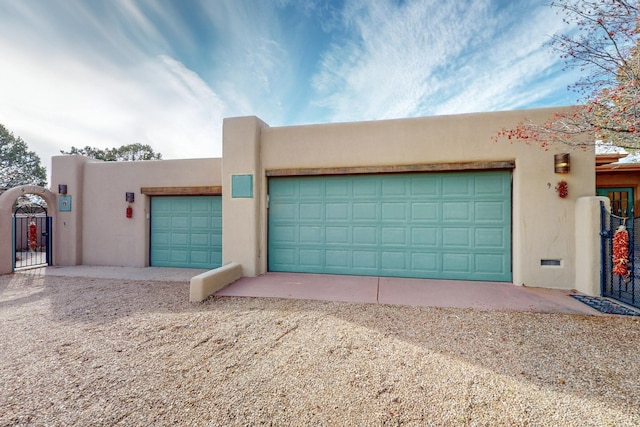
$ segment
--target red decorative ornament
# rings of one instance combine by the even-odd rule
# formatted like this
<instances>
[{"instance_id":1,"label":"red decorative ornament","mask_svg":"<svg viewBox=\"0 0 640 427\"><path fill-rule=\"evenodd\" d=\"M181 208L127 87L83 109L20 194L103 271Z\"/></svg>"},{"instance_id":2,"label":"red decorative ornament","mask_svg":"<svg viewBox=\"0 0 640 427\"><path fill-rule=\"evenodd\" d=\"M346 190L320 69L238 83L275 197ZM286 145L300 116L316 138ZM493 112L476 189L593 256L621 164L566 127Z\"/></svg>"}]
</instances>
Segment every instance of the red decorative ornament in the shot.
<instances>
[{"instance_id":1,"label":"red decorative ornament","mask_svg":"<svg viewBox=\"0 0 640 427\"><path fill-rule=\"evenodd\" d=\"M560 181L557 186L557 191L560 198L566 198L568 195L568 185L566 181Z\"/></svg>"},{"instance_id":2,"label":"red decorative ornament","mask_svg":"<svg viewBox=\"0 0 640 427\"><path fill-rule=\"evenodd\" d=\"M32 218L31 220L28 227L28 232L29 246L34 252L37 247L37 226L34 220Z\"/></svg>"},{"instance_id":3,"label":"red decorative ornament","mask_svg":"<svg viewBox=\"0 0 640 427\"><path fill-rule=\"evenodd\" d=\"M628 277L630 274L628 269L629 257L629 235L624 225L620 225L614 234L613 241L613 267L612 272L618 275Z\"/></svg>"}]
</instances>

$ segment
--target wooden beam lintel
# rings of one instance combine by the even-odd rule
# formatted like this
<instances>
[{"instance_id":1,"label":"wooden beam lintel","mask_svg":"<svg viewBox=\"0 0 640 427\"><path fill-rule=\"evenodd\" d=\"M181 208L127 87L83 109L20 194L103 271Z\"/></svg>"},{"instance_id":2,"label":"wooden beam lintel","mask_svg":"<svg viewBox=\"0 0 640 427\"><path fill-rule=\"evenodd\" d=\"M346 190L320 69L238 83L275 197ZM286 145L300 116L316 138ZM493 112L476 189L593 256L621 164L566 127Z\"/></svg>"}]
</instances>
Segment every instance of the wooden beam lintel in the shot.
<instances>
[{"instance_id":1,"label":"wooden beam lintel","mask_svg":"<svg viewBox=\"0 0 640 427\"><path fill-rule=\"evenodd\" d=\"M291 176L335 175L366 174L402 173L417 172L439 172L454 171L477 170L494 170L515 169L515 161L494 161L492 162L469 162L402 165L375 166L353 167L321 168L306 168L278 169L266 170L266 177Z\"/></svg>"},{"instance_id":2,"label":"wooden beam lintel","mask_svg":"<svg viewBox=\"0 0 640 427\"><path fill-rule=\"evenodd\" d=\"M145 195L150 196L222 196L222 186L184 186L182 187L141 187L140 192Z\"/></svg>"}]
</instances>

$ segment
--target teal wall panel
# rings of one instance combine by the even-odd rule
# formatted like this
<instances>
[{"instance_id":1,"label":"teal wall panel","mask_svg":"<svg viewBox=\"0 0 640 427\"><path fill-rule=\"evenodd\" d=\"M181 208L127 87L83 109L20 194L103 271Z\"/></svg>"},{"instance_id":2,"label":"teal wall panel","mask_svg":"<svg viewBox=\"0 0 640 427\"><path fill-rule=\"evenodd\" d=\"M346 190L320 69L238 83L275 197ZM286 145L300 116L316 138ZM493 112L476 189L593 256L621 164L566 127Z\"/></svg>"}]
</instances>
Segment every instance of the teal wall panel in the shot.
<instances>
[{"instance_id":1,"label":"teal wall panel","mask_svg":"<svg viewBox=\"0 0 640 427\"><path fill-rule=\"evenodd\" d=\"M268 270L277 271L478 280L511 281L511 176L509 171L307 177L276 177L269 180Z\"/></svg>"},{"instance_id":2,"label":"teal wall panel","mask_svg":"<svg viewBox=\"0 0 640 427\"><path fill-rule=\"evenodd\" d=\"M232 175L232 198L253 198L253 175Z\"/></svg>"},{"instance_id":3,"label":"teal wall panel","mask_svg":"<svg viewBox=\"0 0 640 427\"><path fill-rule=\"evenodd\" d=\"M221 196L196 196L164 197L158 196L151 199L150 263L152 266L202 268L211 269L220 267L222 262L222 207Z\"/></svg>"}]
</instances>

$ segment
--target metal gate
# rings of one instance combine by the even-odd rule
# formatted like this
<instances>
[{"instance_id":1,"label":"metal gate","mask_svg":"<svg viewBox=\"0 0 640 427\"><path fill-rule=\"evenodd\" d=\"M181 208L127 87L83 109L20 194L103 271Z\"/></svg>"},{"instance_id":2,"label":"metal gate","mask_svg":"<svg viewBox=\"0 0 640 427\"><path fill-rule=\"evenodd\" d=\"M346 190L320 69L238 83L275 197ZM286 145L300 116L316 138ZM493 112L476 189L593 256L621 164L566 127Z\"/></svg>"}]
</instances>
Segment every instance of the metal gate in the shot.
<instances>
[{"instance_id":1,"label":"metal gate","mask_svg":"<svg viewBox=\"0 0 640 427\"><path fill-rule=\"evenodd\" d=\"M13 224L13 270L20 269L51 265L52 257L52 218L48 216L46 208L38 206L36 210L31 207L23 207L18 208L14 213Z\"/></svg>"},{"instance_id":2,"label":"metal gate","mask_svg":"<svg viewBox=\"0 0 640 427\"><path fill-rule=\"evenodd\" d=\"M640 260L635 258L636 253L640 254L640 217L634 219L632 209L630 218L614 215L609 212L601 201L601 292L603 296L609 297L640 309L640 285L636 284L640 282ZM624 225L629 236L628 255L628 261L621 271L615 271L614 250L614 239L615 233L621 225Z\"/></svg>"}]
</instances>

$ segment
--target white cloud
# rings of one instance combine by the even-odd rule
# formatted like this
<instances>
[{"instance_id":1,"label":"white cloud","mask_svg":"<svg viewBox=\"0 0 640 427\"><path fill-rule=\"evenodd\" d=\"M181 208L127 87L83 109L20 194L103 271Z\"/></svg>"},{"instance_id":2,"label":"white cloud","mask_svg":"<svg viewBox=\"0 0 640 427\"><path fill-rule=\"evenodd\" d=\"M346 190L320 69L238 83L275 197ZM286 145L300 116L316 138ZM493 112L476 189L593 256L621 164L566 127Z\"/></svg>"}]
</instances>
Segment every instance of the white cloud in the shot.
<instances>
[{"instance_id":1,"label":"white cloud","mask_svg":"<svg viewBox=\"0 0 640 427\"><path fill-rule=\"evenodd\" d=\"M21 136L41 158L46 167L51 157L73 146L113 147L136 142L149 144L166 158L212 157L221 156L222 120L225 115L225 104L196 73L168 55L149 55L123 34L114 30L117 26L101 25L97 17L78 3L65 3L66 11L76 19L85 20L85 25L93 30L76 36L88 37L73 44L61 28L59 34L55 30L62 22L53 23L42 16L47 12L22 5L16 13L26 22L5 27L4 36L0 38L0 49L3 53L3 65L0 69L0 122L16 135ZM149 43L159 36L154 28L130 2L116 4L127 9L127 17L138 24L134 27L148 36ZM105 36L120 43L115 51L100 42ZM30 34L36 24L41 25L41 33ZM160 38L157 45L164 46L164 41Z\"/></svg>"},{"instance_id":2,"label":"white cloud","mask_svg":"<svg viewBox=\"0 0 640 427\"><path fill-rule=\"evenodd\" d=\"M377 119L515 108L535 102L559 87L530 86L543 74L548 73L558 59L542 45L550 35L562 28L562 22L550 8L536 8L531 4L518 3L501 10L490 0L467 2L409 1L399 4L393 1L368 2L363 0L355 0L346 4L344 20L356 38L341 44L336 43L323 57L322 69L314 76L314 85L318 93L317 102L332 112L332 119L336 121Z\"/></svg>"},{"instance_id":3,"label":"white cloud","mask_svg":"<svg viewBox=\"0 0 640 427\"><path fill-rule=\"evenodd\" d=\"M458 2L408 2L401 6L391 1L374 2L351 2L345 10L345 21L357 35L357 40L344 46L334 45L333 49L324 56L323 69L315 78L316 89L327 94L326 105L334 111L334 117L349 120L361 118L372 119L407 116L415 114L423 100L439 90L441 83L437 75L440 69L448 67L451 59L460 54L471 42L477 31L478 23L486 16L487 1L475 1L469 4Z\"/></svg>"},{"instance_id":4,"label":"white cloud","mask_svg":"<svg viewBox=\"0 0 640 427\"><path fill-rule=\"evenodd\" d=\"M221 155L221 127L224 110L224 104L199 77L179 62L168 57L150 58L134 67L126 69L95 68L74 57L51 57L43 51L36 57L21 51L18 47L0 43L0 49L13 66L0 69L0 80L13 82L11 86L5 86L0 104L0 121L16 134L22 136L33 150L45 160L72 146L85 146L110 147L137 142L149 144L166 158L211 157Z\"/></svg>"}]
</instances>

